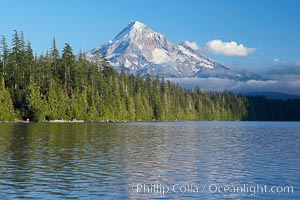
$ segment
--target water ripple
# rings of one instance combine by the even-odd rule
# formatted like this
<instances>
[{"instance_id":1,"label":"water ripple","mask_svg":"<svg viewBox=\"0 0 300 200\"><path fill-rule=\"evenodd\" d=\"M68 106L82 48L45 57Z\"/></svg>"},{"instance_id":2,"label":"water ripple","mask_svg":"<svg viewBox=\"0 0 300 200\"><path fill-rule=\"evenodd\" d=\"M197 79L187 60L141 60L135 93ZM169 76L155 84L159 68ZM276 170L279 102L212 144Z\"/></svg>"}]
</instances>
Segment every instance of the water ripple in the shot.
<instances>
[{"instance_id":1,"label":"water ripple","mask_svg":"<svg viewBox=\"0 0 300 200\"><path fill-rule=\"evenodd\" d=\"M252 199L252 194L237 194L211 193L207 188L202 192L169 192L164 195L156 191L137 192L136 187L141 184L158 184L171 188L175 185L185 187L197 186L200 190L202 186L212 184L224 185L259 184L282 186L289 185L295 187L294 194L255 194L255 199L300 199L300 123L236 122L179 122L177 123L136 123L114 124L89 123L83 124L0 124L0 198L7 199L51 199L55 198L72 199L177 199Z\"/></svg>"}]
</instances>

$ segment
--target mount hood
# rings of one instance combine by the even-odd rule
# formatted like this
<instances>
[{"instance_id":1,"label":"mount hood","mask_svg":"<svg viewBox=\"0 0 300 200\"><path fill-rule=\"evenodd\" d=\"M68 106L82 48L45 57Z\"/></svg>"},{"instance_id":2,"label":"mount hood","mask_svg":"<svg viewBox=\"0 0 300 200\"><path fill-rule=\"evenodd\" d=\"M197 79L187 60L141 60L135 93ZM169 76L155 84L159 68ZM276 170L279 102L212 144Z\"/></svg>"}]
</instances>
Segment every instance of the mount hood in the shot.
<instances>
[{"instance_id":1,"label":"mount hood","mask_svg":"<svg viewBox=\"0 0 300 200\"><path fill-rule=\"evenodd\" d=\"M260 77L256 74L247 71L234 68L220 63L203 55L189 42L184 42L180 44L174 44L168 40L163 34L154 31L141 22L135 21L128 24L114 39L109 41L103 45L97 47L86 53L86 58L91 61L92 61L96 54L106 54L106 56L111 65L117 69L121 69L123 65L127 71L134 74L141 73L143 77L148 74L152 76L158 75L161 77L171 78L194 77L206 78L211 77L223 78L242 81L253 79L259 79Z\"/></svg>"}]
</instances>

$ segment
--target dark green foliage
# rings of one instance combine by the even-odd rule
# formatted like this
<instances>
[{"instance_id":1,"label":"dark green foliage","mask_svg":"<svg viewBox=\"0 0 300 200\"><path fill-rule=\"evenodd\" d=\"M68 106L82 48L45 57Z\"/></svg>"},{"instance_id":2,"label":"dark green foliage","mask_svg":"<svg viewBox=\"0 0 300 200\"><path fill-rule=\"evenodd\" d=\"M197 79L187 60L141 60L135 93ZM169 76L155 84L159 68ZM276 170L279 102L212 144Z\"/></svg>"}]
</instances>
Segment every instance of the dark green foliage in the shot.
<instances>
[{"instance_id":1,"label":"dark green foliage","mask_svg":"<svg viewBox=\"0 0 300 200\"><path fill-rule=\"evenodd\" d=\"M46 116L45 113L47 112L46 101L43 97L42 92L41 94L40 88L36 83L32 83L27 87L26 101L28 108L28 115L27 117L35 121L44 121Z\"/></svg>"},{"instance_id":2,"label":"dark green foliage","mask_svg":"<svg viewBox=\"0 0 300 200\"><path fill-rule=\"evenodd\" d=\"M244 97L228 92L219 93L215 92L204 92L197 88L193 90L188 90L165 80L148 76L144 80L139 74L135 76L126 73L124 67L120 74L112 68L104 55L96 55L90 63L85 58L85 54L81 52L76 60L70 45L66 43L60 56L54 38L50 53L34 57L30 42L25 43L23 35L15 31L13 37L11 50L8 48L4 36L1 41L0 70L1 74L0 101L0 120L13 120L16 112L20 118L38 121L61 119L70 120L74 119L90 121L155 121L198 120L300 120L300 100L272 100L261 97Z\"/></svg>"},{"instance_id":3,"label":"dark green foliage","mask_svg":"<svg viewBox=\"0 0 300 200\"><path fill-rule=\"evenodd\" d=\"M4 80L2 75L0 75L0 121L10 120L14 120L15 116L14 108L13 107L9 92L5 89L4 84Z\"/></svg>"},{"instance_id":4,"label":"dark green foliage","mask_svg":"<svg viewBox=\"0 0 300 200\"><path fill-rule=\"evenodd\" d=\"M244 118L245 120L260 121L300 121L300 100L298 99L281 100L279 99L268 99L265 97L261 96L258 96L254 97L247 97L247 114Z\"/></svg>"}]
</instances>

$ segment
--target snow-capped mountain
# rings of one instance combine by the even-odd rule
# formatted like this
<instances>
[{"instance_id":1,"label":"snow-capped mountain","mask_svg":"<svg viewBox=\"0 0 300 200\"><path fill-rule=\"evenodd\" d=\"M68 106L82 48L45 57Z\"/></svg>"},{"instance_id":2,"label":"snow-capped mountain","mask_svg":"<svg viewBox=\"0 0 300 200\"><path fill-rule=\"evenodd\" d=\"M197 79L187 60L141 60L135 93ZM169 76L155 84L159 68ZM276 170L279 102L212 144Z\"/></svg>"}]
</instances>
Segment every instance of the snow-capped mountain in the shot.
<instances>
[{"instance_id":1,"label":"snow-capped mountain","mask_svg":"<svg viewBox=\"0 0 300 200\"><path fill-rule=\"evenodd\" d=\"M228 78L238 80L258 79L260 77L252 73L240 70L234 69L232 67L226 66L200 54L197 48L189 42L184 42L177 45L172 43L162 34L154 31L141 22L136 21L130 23L112 40L103 45L93 49L86 54L87 59L92 60L96 53L105 53L111 65L118 69L122 66L128 69L128 71L135 74L139 72L143 75L149 74L153 76L159 75L161 77L211 77Z\"/></svg>"}]
</instances>

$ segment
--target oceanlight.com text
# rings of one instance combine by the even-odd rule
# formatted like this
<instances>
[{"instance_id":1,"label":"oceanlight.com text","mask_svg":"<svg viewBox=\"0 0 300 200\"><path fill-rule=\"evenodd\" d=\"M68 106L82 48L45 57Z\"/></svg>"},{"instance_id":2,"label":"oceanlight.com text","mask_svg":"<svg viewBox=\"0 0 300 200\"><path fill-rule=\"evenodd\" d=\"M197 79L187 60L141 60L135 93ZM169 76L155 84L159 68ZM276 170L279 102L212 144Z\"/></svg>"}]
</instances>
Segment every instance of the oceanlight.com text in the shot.
<instances>
[{"instance_id":1,"label":"oceanlight.com text","mask_svg":"<svg viewBox=\"0 0 300 200\"><path fill-rule=\"evenodd\" d=\"M238 185L230 185L232 184L226 185L210 184L208 190L211 193L226 193L224 194L231 193L236 193L236 194L240 193L254 195L260 193L274 193L272 194L279 193L292 193L295 191L294 190L293 186L277 186L259 185L260 184L252 185L248 184Z\"/></svg>"}]
</instances>

